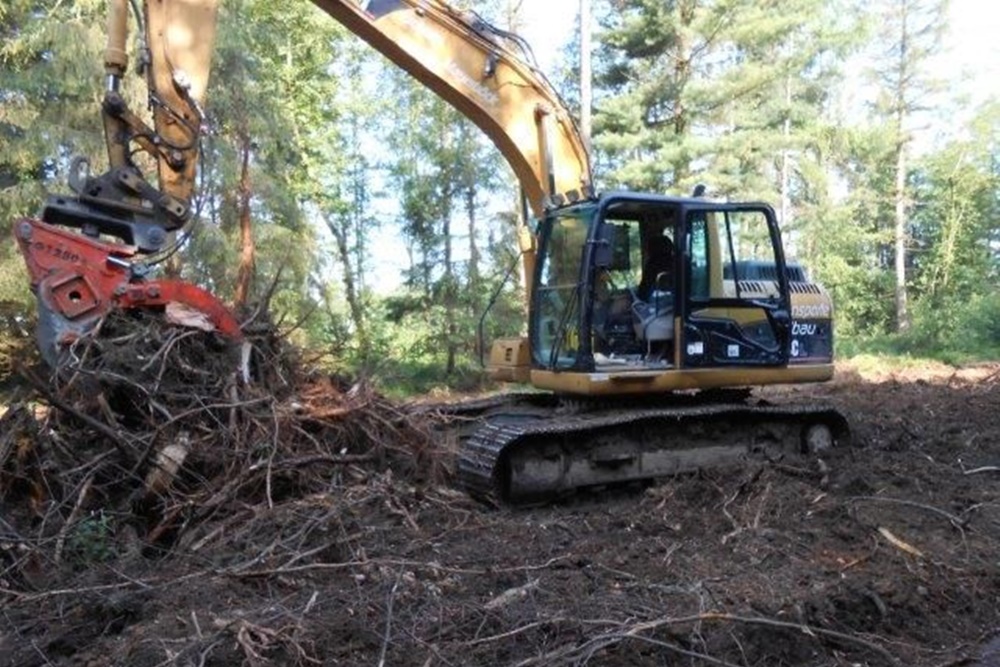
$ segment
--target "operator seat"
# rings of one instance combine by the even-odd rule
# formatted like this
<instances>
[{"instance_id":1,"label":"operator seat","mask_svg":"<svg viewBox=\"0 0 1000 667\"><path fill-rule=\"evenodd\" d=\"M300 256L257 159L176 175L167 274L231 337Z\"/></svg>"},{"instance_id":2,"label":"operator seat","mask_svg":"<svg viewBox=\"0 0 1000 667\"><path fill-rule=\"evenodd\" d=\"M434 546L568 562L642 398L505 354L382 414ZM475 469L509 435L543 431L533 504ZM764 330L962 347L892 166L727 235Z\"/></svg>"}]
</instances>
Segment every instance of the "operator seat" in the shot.
<instances>
[{"instance_id":1,"label":"operator seat","mask_svg":"<svg viewBox=\"0 0 1000 667\"><path fill-rule=\"evenodd\" d=\"M649 344L672 340L674 336L673 315L673 290L674 246L670 238L663 236L655 236L650 239L643 267L642 277L636 292L636 299L632 306L633 324L637 338L645 341Z\"/></svg>"},{"instance_id":2,"label":"operator seat","mask_svg":"<svg viewBox=\"0 0 1000 667\"><path fill-rule=\"evenodd\" d=\"M670 238L663 236L654 236L649 241L643 265L642 276L637 291L638 298L643 301L649 301L653 291L673 291L674 245Z\"/></svg>"}]
</instances>

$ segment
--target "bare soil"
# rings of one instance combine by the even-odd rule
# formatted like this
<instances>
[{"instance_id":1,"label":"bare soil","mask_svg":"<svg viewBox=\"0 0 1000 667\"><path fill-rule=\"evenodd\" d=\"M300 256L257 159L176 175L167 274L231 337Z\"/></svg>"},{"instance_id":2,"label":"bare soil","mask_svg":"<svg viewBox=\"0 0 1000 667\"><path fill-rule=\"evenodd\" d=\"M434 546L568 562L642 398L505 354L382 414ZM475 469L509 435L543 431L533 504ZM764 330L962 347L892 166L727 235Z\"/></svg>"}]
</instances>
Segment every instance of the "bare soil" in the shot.
<instances>
[{"instance_id":1,"label":"bare soil","mask_svg":"<svg viewBox=\"0 0 1000 667\"><path fill-rule=\"evenodd\" d=\"M829 401L848 414L855 443L818 460L785 461L665 479L651 486L581 494L561 504L533 509L491 509L471 500L421 463L406 466L387 440L419 432L371 426L398 418L389 406L352 399L351 410L367 410L364 430L392 447L364 459L357 431L331 431L350 392L312 386L306 412L325 415L310 433L324 443L326 460L300 463L309 452L271 449L248 429L239 467L204 467L241 481L239 494L224 484L195 496L198 483L218 482L206 472L177 479L184 488L149 509L110 484L82 493L79 483L62 493L28 484L67 478L72 469L30 471L22 423L5 417L1 434L11 445L0 487L0 665L178 665L556 665L915 666L1000 665L1000 374L1000 363L968 368L928 367L869 377L846 367L827 385L760 390L757 397L774 402ZM302 400L293 391L281 405Z\"/></svg>"}]
</instances>

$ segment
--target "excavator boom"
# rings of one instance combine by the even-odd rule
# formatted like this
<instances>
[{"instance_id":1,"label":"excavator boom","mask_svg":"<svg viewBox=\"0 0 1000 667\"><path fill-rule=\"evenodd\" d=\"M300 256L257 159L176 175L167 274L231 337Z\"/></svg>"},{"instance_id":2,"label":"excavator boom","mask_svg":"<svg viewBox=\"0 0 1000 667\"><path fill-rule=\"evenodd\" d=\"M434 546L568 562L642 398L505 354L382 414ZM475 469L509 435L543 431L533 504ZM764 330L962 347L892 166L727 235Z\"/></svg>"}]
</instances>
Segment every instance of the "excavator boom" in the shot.
<instances>
[{"instance_id":1,"label":"excavator boom","mask_svg":"<svg viewBox=\"0 0 1000 667\"><path fill-rule=\"evenodd\" d=\"M537 218L542 216L546 205L576 200L591 193L590 160L573 119L543 74L533 65L529 47L515 35L490 25L472 11L459 11L438 0L313 0L314 4L440 96L482 129L510 163ZM147 79L154 126L150 128L126 105L117 88L127 69L127 0L112 0L109 11L108 44L104 57L108 80L103 112L111 171L134 166L130 156L134 143L157 160L160 197L149 203L166 208L167 227L173 228L189 219L199 153L199 134L214 42L218 0L164 0L144 3L140 69Z\"/></svg>"},{"instance_id":2,"label":"excavator boom","mask_svg":"<svg viewBox=\"0 0 1000 667\"><path fill-rule=\"evenodd\" d=\"M574 121L543 74L530 61L532 56L526 44L514 35L491 26L473 12L461 12L437 0L371 0L367 2L323 0L313 2L470 119L494 142L514 171L537 218L542 216L547 203L555 204L588 196L592 191L590 160Z\"/></svg>"}]
</instances>

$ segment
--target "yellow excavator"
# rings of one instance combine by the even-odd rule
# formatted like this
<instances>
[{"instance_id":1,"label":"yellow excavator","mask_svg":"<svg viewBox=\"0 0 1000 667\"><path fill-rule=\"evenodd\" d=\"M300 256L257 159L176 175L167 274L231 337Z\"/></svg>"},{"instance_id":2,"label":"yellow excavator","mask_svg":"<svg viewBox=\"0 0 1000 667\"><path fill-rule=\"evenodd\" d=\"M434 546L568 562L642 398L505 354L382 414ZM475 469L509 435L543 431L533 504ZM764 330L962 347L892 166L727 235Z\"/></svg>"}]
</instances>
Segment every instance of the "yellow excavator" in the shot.
<instances>
[{"instance_id":1,"label":"yellow excavator","mask_svg":"<svg viewBox=\"0 0 1000 667\"><path fill-rule=\"evenodd\" d=\"M831 298L796 265L787 263L773 209L764 203L713 202L697 192L689 198L630 192L594 193L589 156L575 122L519 37L437 0L312 0L316 5L468 117L493 141L513 169L535 220L521 223L518 236L527 298L527 335L493 343L488 369L493 378L546 390L511 394L455 406L454 413L474 418L463 432L458 474L471 493L513 501L531 501L578 488L647 479L764 456L819 451L848 441L847 420L832 408L752 405L742 400L746 388L762 384L820 382L832 378L833 323ZM187 282L155 277L150 268L176 249L176 233L191 223L205 93L214 43L218 0L147 0L135 13L142 37L139 68L148 85L152 125L129 107L119 89L128 67L129 0L110 0L103 114L109 170L93 176L85 159L74 162L69 181L73 194L49 198L39 217L15 221L15 237L26 260L39 309L38 341L45 359L57 364L63 350L113 309L169 309L179 304L203 312L222 335L240 339L240 323L214 295ZM152 157L159 167L155 186L132 158L137 151Z\"/></svg>"}]
</instances>

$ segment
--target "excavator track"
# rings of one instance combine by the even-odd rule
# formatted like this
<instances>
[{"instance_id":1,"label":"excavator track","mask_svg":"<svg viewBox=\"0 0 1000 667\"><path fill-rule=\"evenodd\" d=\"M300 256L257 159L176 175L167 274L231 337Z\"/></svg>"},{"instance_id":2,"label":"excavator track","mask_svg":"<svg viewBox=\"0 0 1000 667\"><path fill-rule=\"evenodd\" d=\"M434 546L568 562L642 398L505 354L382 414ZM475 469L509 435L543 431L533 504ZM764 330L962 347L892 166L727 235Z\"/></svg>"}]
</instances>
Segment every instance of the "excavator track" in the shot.
<instances>
[{"instance_id":1,"label":"excavator track","mask_svg":"<svg viewBox=\"0 0 1000 667\"><path fill-rule=\"evenodd\" d=\"M575 402L565 407L553 396L521 394L456 406L453 414L463 417L467 425L459 431L458 479L471 495L495 504L533 504L551 501L582 488L649 480L697 470L745 464L753 459L770 460L813 454L850 444L850 431L845 417L834 408L803 405L780 406L734 402L699 402L696 397L683 397L672 404L591 404Z\"/></svg>"}]
</instances>

